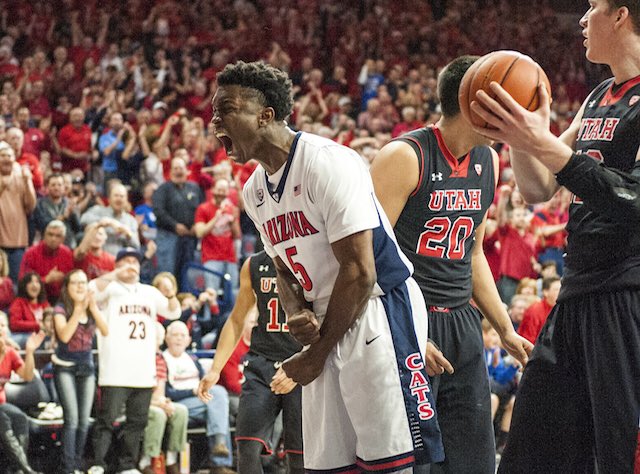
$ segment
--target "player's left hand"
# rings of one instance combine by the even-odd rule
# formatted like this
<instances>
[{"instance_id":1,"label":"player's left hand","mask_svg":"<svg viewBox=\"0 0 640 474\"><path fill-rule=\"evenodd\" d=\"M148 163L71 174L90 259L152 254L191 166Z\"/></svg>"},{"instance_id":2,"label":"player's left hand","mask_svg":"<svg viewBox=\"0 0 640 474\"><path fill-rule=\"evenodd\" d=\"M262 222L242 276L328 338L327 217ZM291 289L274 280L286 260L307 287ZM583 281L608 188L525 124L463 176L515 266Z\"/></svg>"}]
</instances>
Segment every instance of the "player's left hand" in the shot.
<instances>
[{"instance_id":1,"label":"player's left hand","mask_svg":"<svg viewBox=\"0 0 640 474\"><path fill-rule=\"evenodd\" d=\"M273 377L270 385L272 392L278 395L282 394L283 395L288 393L292 391L297 385L295 381L289 377L280 366Z\"/></svg>"},{"instance_id":2,"label":"player's left hand","mask_svg":"<svg viewBox=\"0 0 640 474\"><path fill-rule=\"evenodd\" d=\"M304 386L316 379L322 372L324 368L325 358L319 357L311 350L307 350L295 354L285 361L283 363L282 368L287 376L289 377L299 384Z\"/></svg>"},{"instance_id":3,"label":"player's left hand","mask_svg":"<svg viewBox=\"0 0 640 474\"><path fill-rule=\"evenodd\" d=\"M533 348L533 344L529 341L516 333L513 330L501 336L501 341L505 350L518 361L523 367L527 364L529 356Z\"/></svg>"}]
</instances>

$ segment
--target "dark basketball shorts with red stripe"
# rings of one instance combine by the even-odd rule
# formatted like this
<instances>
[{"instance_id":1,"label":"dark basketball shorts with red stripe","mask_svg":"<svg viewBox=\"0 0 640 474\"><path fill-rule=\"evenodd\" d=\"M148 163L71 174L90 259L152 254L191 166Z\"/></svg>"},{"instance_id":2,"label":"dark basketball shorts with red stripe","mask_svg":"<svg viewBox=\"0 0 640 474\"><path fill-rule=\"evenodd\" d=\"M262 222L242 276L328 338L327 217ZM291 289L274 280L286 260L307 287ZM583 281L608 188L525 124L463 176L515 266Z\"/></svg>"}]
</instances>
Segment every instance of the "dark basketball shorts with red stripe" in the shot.
<instances>
[{"instance_id":1,"label":"dark basketball shorts with red stripe","mask_svg":"<svg viewBox=\"0 0 640 474\"><path fill-rule=\"evenodd\" d=\"M267 359L260 355L250 352L246 355L244 372L245 380L242 386L236 425L236 438L237 442L248 441L256 441L263 445L263 454L271 454L274 448L270 441L274 423L279 413L282 412L285 451L301 455L303 450L301 412L301 387L297 386L293 391L284 395L275 395L270 388L270 383L277 370L275 362Z\"/></svg>"},{"instance_id":2,"label":"dark basketball shorts with red stripe","mask_svg":"<svg viewBox=\"0 0 640 474\"><path fill-rule=\"evenodd\" d=\"M640 412L640 290L621 290L608 292L592 292L559 302L554 308L540 334L529 362L524 372L516 398L509 439L500 463L499 474L597 472L601 474L640 473L640 460L638 446L638 431Z\"/></svg>"}]
</instances>

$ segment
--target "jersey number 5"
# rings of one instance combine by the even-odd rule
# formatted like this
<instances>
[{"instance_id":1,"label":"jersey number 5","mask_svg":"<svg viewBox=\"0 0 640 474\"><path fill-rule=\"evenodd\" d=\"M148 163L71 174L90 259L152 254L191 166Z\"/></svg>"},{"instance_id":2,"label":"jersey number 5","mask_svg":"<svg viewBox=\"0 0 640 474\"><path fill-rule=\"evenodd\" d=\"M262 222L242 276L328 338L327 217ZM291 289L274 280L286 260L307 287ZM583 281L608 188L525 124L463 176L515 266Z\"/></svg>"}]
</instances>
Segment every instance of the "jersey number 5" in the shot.
<instances>
[{"instance_id":1,"label":"jersey number 5","mask_svg":"<svg viewBox=\"0 0 640 474\"><path fill-rule=\"evenodd\" d=\"M313 284L306 270L303 265L299 263L294 261L292 257L297 256L297 249L295 246L285 249L286 256L293 272L297 279L304 290L309 291L313 288Z\"/></svg>"},{"instance_id":2,"label":"jersey number 5","mask_svg":"<svg viewBox=\"0 0 640 474\"><path fill-rule=\"evenodd\" d=\"M416 251L420 255L439 258L447 258L453 260L462 259L465 255L465 242L472 234L474 226L474 220L466 216L460 216L453 222L447 217L435 217L427 221L423 226L427 229L420 234Z\"/></svg>"}]
</instances>

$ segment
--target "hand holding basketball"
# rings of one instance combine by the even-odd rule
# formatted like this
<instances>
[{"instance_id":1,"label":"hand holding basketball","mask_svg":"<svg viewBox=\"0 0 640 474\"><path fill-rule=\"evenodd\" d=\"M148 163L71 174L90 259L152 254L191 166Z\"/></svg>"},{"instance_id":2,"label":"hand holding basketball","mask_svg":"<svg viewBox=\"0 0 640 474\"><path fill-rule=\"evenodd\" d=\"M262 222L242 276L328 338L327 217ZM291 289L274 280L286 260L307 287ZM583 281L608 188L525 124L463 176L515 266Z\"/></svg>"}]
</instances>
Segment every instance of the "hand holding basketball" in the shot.
<instances>
[{"instance_id":1,"label":"hand holding basketball","mask_svg":"<svg viewBox=\"0 0 640 474\"><path fill-rule=\"evenodd\" d=\"M319 324L313 312L307 309L303 309L303 310L288 317L287 322L290 333L295 339L303 345L308 345L318 341L320 339Z\"/></svg>"},{"instance_id":2,"label":"hand holding basketball","mask_svg":"<svg viewBox=\"0 0 640 474\"><path fill-rule=\"evenodd\" d=\"M547 96L550 96L551 88L547 76L540 66L528 56L514 51L495 51L480 58L471 66L462 79L459 90L459 102L461 113L466 120L477 127L490 128L491 123L484 119L469 107L471 103L476 100L476 93L481 90L503 105L511 109L508 104L504 103L494 90L490 87L492 82L496 82L521 106L530 111L537 110L541 102L538 84L543 84L546 89Z\"/></svg>"}]
</instances>

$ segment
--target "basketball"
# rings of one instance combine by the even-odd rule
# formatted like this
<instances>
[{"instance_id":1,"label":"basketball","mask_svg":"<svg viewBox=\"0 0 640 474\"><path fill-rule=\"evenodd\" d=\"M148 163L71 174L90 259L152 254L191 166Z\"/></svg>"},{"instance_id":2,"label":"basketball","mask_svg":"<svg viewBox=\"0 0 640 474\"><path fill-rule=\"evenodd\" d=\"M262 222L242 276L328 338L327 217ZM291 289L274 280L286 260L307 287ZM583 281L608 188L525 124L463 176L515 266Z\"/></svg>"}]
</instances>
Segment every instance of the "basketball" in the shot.
<instances>
[{"instance_id":1,"label":"basketball","mask_svg":"<svg viewBox=\"0 0 640 474\"><path fill-rule=\"evenodd\" d=\"M532 59L528 56L518 52L505 50L490 53L482 57L471 66L462 79L459 91L459 103L461 112L464 118L472 124L481 127L486 127L487 123L470 110L470 103L476 99L476 92L481 89L494 99L495 95L489 86L492 81L496 81L521 105L531 111L535 110L539 107L538 85L541 81L546 87L547 91L551 97L551 87L547 76L542 68Z\"/></svg>"}]
</instances>

